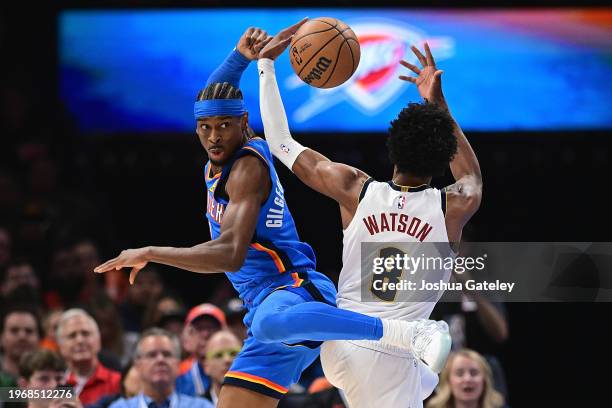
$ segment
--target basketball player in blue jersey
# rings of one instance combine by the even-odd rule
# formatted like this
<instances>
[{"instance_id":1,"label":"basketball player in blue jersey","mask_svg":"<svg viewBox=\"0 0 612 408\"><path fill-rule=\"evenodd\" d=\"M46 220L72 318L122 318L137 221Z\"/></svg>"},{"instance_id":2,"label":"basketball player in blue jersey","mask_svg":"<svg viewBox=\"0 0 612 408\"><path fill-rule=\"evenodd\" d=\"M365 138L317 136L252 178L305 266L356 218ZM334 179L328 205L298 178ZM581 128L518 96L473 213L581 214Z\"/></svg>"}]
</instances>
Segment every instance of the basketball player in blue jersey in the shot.
<instances>
[{"instance_id":1,"label":"basketball player in blue jersey","mask_svg":"<svg viewBox=\"0 0 612 408\"><path fill-rule=\"evenodd\" d=\"M337 304L339 308L387 319L397 319L403 322L420 322L430 333L425 339L437 335L450 341L446 323L427 320L442 292L431 292L425 298L416 291L405 291L401 300L395 301L397 293L378 293L386 301L363 302L362 288L373 283L373 276L361 270L362 260L379 254L379 247L373 253L363 252L362 242L376 242L394 247L396 243L449 243L441 246L448 250L460 241L463 227L479 207L482 193L482 178L477 158L465 136L450 114L441 87L441 73L426 42L424 55L413 45L412 49L422 68L402 60L402 65L415 73L416 77L401 75L400 79L414 83L425 102L408 104L391 124L387 145L394 172L391 181L379 183L360 170L342 163L335 163L316 151L303 146L292 138L275 76L274 61L285 49L291 40L292 32L280 32L260 52L258 64L260 84L260 106L266 138L273 154L308 186L339 203L343 229L343 264L338 287ZM435 374L444 366L445 354L437 353L438 359L424 359L415 346L408 354L400 348L379 341L359 340L325 341L321 353L322 366L329 381L343 390L351 408L387 407L400 408L418 408L435 387L438 378ZM456 182L442 190L429 186L433 176L441 174L449 165ZM451 268L441 267L437 270L425 270L420 277L434 282L450 278ZM395 282L402 275L389 271L385 279ZM419 256L415 245L406 247L410 256Z\"/></svg>"},{"instance_id":2,"label":"basketball player in blue jersey","mask_svg":"<svg viewBox=\"0 0 612 408\"><path fill-rule=\"evenodd\" d=\"M290 385L298 381L301 373L318 355L321 342L327 340L360 339L378 340L410 349L416 341L426 345L419 349L424 358L434 358L445 353L443 339L416 329L418 325L406 325L402 322L377 318L337 308L335 304L336 289L328 278L315 270L315 256L310 246L299 239L292 216L286 204L282 185L279 181L267 142L257 137L252 137L239 83L242 73L270 38L261 29L248 29L240 39L236 48L208 80L206 86L198 95L194 109L198 138L210 157L204 171L208 196L207 215L212 240L189 248L147 247L122 251L119 256L106 262L94 270L99 273L131 266L130 283L148 262L155 262L199 273L225 273L248 308L244 321L248 329L248 335L243 348L226 375L217 407L275 407ZM305 20L284 31L294 33Z\"/></svg>"}]
</instances>

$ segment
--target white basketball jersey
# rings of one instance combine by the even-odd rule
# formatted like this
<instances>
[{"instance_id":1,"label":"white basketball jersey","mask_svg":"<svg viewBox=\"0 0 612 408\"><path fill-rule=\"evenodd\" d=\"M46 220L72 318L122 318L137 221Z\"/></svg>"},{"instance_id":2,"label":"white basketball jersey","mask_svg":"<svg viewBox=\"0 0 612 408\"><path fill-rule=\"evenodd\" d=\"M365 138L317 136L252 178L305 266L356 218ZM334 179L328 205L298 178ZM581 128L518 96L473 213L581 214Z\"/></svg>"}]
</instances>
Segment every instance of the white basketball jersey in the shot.
<instances>
[{"instance_id":1,"label":"white basketball jersey","mask_svg":"<svg viewBox=\"0 0 612 408\"><path fill-rule=\"evenodd\" d=\"M374 276L371 269L366 268L362 277L362 243L402 243L406 242L441 243L450 251L445 221L446 193L426 185L415 187L406 187L397 185L392 182L378 182L370 179L365 183L360 196L360 201L353 219L344 231L343 244L343 266L339 279L337 302L338 307L378 317L404 320L427 319L443 292L428 293L427 301L423 301L423 293L408 291L402 292L402 301L363 301L362 285L370 285ZM426 279L449 281L451 271L442 267L435 271L427 270ZM364 259L372 259L379 254L377 249L376 253L364 254ZM408 251L402 251L410 256L419 256L410 252L415 246L408 245Z\"/></svg>"}]
</instances>

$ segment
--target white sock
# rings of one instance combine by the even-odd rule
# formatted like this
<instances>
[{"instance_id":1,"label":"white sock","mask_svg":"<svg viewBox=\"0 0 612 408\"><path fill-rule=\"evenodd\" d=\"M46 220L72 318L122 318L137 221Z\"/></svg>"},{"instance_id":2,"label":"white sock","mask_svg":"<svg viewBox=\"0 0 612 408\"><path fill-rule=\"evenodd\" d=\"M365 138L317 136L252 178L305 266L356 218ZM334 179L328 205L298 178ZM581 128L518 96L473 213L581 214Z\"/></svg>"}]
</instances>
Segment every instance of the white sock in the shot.
<instances>
[{"instance_id":1,"label":"white sock","mask_svg":"<svg viewBox=\"0 0 612 408\"><path fill-rule=\"evenodd\" d=\"M381 319L383 326L383 335L380 340L382 342L386 344L405 349L410 349L410 346L413 329L415 322L410 322L398 320L386 319Z\"/></svg>"}]
</instances>

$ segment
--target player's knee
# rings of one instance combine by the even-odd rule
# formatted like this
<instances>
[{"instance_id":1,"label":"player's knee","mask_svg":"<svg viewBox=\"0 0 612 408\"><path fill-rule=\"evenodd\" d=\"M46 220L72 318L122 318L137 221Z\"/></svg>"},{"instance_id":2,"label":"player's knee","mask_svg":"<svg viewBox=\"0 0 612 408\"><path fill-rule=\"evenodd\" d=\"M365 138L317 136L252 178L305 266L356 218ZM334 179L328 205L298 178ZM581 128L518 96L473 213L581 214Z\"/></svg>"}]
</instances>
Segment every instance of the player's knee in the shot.
<instances>
[{"instance_id":1,"label":"player's knee","mask_svg":"<svg viewBox=\"0 0 612 408\"><path fill-rule=\"evenodd\" d=\"M253 336L256 340L265 343L270 343L282 341L284 339L284 335L283 331L285 327L282 320L283 320L282 314L272 314L258 315L256 314L251 328Z\"/></svg>"}]
</instances>

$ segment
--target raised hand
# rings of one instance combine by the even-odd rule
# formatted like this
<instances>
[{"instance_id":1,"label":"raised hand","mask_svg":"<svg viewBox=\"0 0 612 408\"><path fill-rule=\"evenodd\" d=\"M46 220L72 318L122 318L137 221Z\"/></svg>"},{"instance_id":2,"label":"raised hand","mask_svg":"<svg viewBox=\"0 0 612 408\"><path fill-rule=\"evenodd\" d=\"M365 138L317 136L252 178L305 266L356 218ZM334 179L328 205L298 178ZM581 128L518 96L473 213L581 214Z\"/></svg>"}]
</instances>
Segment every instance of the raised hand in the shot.
<instances>
[{"instance_id":1,"label":"raised hand","mask_svg":"<svg viewBox=\"0 0 612 408\"><path fill-rule=\"evenodd\" d=\"M263 48L259 53L259 58L266 58L274 60L285 50L292 40L293 36L302 25L308 21L307 17L297 23L293 25L282 30L273 37Z\"/></svg>"},{"instance_id":2,"label":"raised hand","mask_svg":"<svg viewBox=\"0 0 612 408\"><path fill-rule=\"evenodd\" d=\"M249 27L242 35L236 47L237 50L246 58L250 60L254 60L258 58L258 55L261 50L272 38L272 37L268 35L266 31L260 28L254 27Z\"/></svg>"},{"instance_id":3,"label":"raised hand","mask_svg":"<svg viewBox=\"0 0 612 408\"><path fill-rule=\"evenodd\" d=\"M149 253L148 248L128 249L123 251L116 257L98 266L94 270L95 273L103 273L115 269L119 270L125 267L132 267L129 279L130 284L133 284L139 271L145 267L149 261L147 254Z\"/></svg>"},{"instance_id":4,"label":"raised hand","mask_svg":"<svg viewBox=\"0 0 612 408\"><path fill-rule=\"evenodd\" d=\"M437 104L446 108L446 102L442 92L441 81L442 70L438 70L435 64L435 61L430 50L428 43L424 43L425 57L414 45L410 47L422 66L422 69L404 60L400 60L400 64L409 69L417 75L417 77L402 75L398 76L402 80L414 83L417 87L419 93L423 99Z\"/></svg>"}]
</instances>

